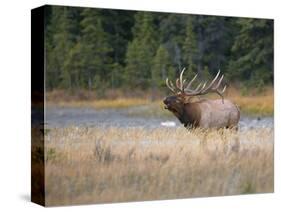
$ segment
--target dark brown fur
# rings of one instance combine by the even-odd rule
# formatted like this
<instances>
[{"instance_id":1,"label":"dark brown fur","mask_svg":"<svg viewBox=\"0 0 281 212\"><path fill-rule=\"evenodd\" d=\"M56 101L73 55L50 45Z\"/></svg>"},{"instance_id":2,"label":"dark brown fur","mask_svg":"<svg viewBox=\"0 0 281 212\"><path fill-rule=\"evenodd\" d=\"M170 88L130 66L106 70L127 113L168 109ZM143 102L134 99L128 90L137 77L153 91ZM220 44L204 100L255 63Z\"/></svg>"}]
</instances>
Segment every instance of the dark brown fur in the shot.
<instances>
[{"instance_id":1,"label":"dark brown fur","mask_svg":"<svg viewBox=\"0 0 281 212\"><path fill-rule=\"evenodd\" d=\"M201 111L199 106L197 102L193 103L188 103L184 104L183 112L182 116L183 118L183 122L182 122L186 128L189 125L196 127L200 126L199 125L199 122L201 118Z\"/></svg>"},{"instance_id":2,"label":"dark brown fur","mask_svg":"<svg viewBox=\"0 0 281 212\"><path fill-rule=\"evenodd\" d=\"M164 102L167 106L166 105L166 109L170 110L179 120L185 127L191 126L196 127L198 128L201 117L201 111L198 103L205 100L198 101L200 102L188 103L183 103L183 101L178 97L174 96L170 96L165 99Z\"/></svg>"}]
</instances>

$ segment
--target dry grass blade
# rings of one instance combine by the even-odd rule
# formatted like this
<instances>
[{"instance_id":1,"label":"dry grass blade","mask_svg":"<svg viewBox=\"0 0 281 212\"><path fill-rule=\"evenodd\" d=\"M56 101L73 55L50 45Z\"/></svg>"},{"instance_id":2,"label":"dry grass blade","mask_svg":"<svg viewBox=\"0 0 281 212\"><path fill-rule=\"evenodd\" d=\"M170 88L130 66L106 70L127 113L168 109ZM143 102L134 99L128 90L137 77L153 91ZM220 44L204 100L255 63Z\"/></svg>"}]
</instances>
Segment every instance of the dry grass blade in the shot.
<instances>
[{"instance_id":1,"label":"dry grass blade","mask_svg":"<svg viewBox=\"0 0 281 212\"><path fill-rule=\"evenodd\" d=\"M46 136L46 148L53 149L54 154L59 154L60 158L53 156L46 161L46 191L47 205L51 205L112 202L159 199L165 199L204 196L229 195L249 193L273 192L273 129L250 130L242 132L227 130L202 130L198 129L190 131L182 128L158 128L154 129L132 128L128 129L122 128L107 128L105 134L105 129L99 128L65 128L63 129L52 129Z\"/></svg>"}]
</instances>

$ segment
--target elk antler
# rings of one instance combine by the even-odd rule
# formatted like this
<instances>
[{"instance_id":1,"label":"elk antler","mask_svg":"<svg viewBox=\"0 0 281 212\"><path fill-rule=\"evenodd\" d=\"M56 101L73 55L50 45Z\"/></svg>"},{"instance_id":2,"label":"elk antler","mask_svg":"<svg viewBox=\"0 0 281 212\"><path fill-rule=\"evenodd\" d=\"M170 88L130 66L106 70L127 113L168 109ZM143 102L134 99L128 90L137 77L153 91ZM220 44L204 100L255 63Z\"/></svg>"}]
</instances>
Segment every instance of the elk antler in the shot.
<instances>
[{"instance_id":1,"label":"elk antler","mask_svg":"<svg viewBox=\"0 0 281 212\"><path fill-rule=\"evenodd\" d=\"M176 88L173 84L167 77L166 82L166 84L169 89L174 93L183 92L184 90L184 85L186 80L183 81L182 78L183 74L185 70L185 69L184 67L180 75L180 78L177 78L176 81Z\"/></svg>"},{"instance_id":2,"label":"elk antler","mask_svg":"<svg viewBox=\"0 0 281 212\"><path fill-rule=\"evenodd\" d=\"M207 85L207 82L202 83L201 81L198 86L194 89L191 88L192 84L196 79L198 75L197 74L191 79L187 85L185 85L186 80L183 80L183 74L185 70L186 69L183 69L180 74L180 79L179 77L176 81L176 87L174 86L172 82L168 80L168 77L166 80L167 87L175 93L180 94L182 94L189 97L203 95L210 93L215 93L219 95L222 99L222 103L224 100L223 94L226 90L226 86L224 86L222 90L218 90L224 77L224 75L223 75L219 78L220 73L220 69L217 73L215 77L210 83L211 84Z\"/></svg>"}]
</instances>

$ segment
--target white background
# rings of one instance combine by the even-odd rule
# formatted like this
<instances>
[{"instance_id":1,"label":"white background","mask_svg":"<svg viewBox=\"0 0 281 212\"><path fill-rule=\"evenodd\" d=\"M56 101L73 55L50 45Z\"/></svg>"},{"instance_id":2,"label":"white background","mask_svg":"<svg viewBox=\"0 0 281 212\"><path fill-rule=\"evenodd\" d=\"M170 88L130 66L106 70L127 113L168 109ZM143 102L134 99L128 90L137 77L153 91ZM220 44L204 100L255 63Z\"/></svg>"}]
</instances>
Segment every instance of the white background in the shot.
<instances>
[{"instance_id":1,"label":"white background","mask_svg":"<svg viewBox=\"0 0 281 212\"><path fill-rule=\"evenodd\" d=\"M0 12L0 101L0 184L0 211L24 211L43 210L43 208L30 202L30 87L30 9L46 4L64 4L76 6L83 6L145 10L189 13L269 18L275 18L275 193L254 195L223 197L204 198L177 200L114 204L79 206L53 208L48 210L91 211L95 210L102 211L142 211L146 210L177 211L248 211L278 211L278 205L281 208L280 147L280 97L280 76L279 72L280 66L281 10L277 0L200 0L129 0L51 0L47 1L35 0L1 1Z\"/></svg>"}]
</instances>

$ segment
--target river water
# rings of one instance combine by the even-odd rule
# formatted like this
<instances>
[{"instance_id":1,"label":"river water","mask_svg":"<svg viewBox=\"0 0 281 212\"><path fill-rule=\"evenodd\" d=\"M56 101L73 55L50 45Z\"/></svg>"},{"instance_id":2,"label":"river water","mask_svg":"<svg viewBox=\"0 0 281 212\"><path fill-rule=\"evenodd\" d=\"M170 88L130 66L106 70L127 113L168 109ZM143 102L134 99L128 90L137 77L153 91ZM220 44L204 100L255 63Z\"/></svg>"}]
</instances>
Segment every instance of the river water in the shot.
<instances>
[{"instance_id":1,"label":"river water","mask_svg":"<svg viewBox=\"0 0 281 212\"><path fill-rule=\"evenodd\" d=\"M47 107L46 112L46 119L47 127L53 128L54 127L66 127L70 126L85 127L143 127L147 128L168 127L178 127L183 126L176 118L172 116L168 117L146 116L142 116L138 115L136 116L132 115L125 109L114 109L96 110L92 108L73 108L51 107ZM273 128L274 121L273 117L257 117L243 116L242 114L239 124L239 128L243 130L247 129L260 128Z\"/></svg>"}]
</instances>

